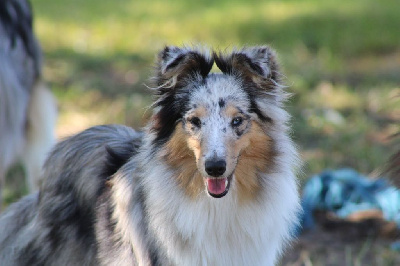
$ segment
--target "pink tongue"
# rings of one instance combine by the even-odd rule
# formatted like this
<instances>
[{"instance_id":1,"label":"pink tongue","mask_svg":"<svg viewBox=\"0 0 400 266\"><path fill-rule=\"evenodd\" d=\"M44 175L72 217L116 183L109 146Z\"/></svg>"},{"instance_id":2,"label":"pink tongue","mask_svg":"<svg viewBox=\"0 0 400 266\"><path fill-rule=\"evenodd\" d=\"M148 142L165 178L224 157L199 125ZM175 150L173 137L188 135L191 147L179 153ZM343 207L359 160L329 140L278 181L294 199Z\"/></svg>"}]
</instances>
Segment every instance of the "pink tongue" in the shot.
<instances>
[{"instance_id":1,"label":"pink tongue","mask_svg":"<svg viewBox=\"0 0 400 266\"><path fill-rule=\"evenodd\" d=\"M208 190L210 193L218 195L223 193L226 189L226 178L222 178L218 179L214 178L207 178L207 184Z\"/></svg>"}]
</instances>

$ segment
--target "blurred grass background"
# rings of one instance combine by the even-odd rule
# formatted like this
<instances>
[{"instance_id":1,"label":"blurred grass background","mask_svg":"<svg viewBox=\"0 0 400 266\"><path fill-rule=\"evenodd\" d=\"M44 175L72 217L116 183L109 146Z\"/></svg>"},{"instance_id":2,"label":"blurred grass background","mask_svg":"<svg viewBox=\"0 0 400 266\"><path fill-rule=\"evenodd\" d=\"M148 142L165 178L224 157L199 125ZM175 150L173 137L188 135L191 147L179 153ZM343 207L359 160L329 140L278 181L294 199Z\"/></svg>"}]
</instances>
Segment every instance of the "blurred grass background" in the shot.
<instances>
[{"instance_id":1,"label":"blurred grass background","mask_svg":"<svg viewBox=\"0 0 400 266\"><path fill-rule=\"evenodd\" d=\"M121 123L139 127L144 124L150 113L145 111L151 102L151 97L145 85L151 72L155 53L166 44L178 45L196 43L202 43L221 49L244 45L269 44L278 51L287 78L286 82L294 96L288 106L293 116L294 136L301 149L305 163L305 177L327 168L352 167L367 175L382 165L390 152L388 137L396 131L397 125L393 123L400 115L400 100L394 96L400 94L400 3L395 0L319 1L315 0L257 1L185 1L181 0L163 1L140 1L116 0L112 1L78 0L33 0L35 15L35 28L45 53L45 77L59 100L60 116L57 132L60 137L74 133L92 125L104 123Z\"/></svg>"},{"instance_id":2,"label":"blurred grass background","mask_svg":"<svg viewBox=\"0 0 400 266\"><path fill-rule=\"evenodd\" d=\"M167 44L179 45L183 44L202 43L218 49L222 49L245 45L269 44L278 51L289 89L294 95L287 107L293 115L293 135L300 148L305 163L303 179L327 168L353 167L362 173L374 175L393 151L390 136L399 130L400 108L400 2L396 0L324 0L285 0L281 1L231 0L210 1L156 0L115 0L111 1L85 0L32 0L35 17L35 28L45 54L44 76L59 101L60 115L56 133L60 138L77 132L93 125L107 123L120 123L138 127L143 126L150 114L147 109L152 99L146 86L156 52Z\"/></svg>"}]
</instances>

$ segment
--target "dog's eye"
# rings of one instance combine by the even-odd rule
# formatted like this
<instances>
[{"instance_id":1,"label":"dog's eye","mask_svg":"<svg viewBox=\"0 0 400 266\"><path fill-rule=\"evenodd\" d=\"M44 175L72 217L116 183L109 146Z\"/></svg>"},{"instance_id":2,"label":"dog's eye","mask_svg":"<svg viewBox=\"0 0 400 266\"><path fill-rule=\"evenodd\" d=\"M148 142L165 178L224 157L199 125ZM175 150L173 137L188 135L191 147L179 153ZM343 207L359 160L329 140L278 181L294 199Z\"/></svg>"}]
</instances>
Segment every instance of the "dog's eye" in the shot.
<instances>
[{"instance_id":1,"label":"dog's eye","mask_svg":"<svg viewBox=\"0 0 400 266\"><path fill-rule=\"evenodd\" d=\"M201 127L201 120L197 117L193 117L189 119L189 122L195 126L199 128Z\"/></svg>"},{"instance_id":2,"label":"dog's eye","mask_svg":"<svg viewBox=\"0 0 400 266\"><path fill-rule=\"evenodd\" d=\"M241 125L243 121L243 118L241 117L237 117L233 118L233 119L231 123L233 127L237 127Z\"/></svg>"}]
</instances>

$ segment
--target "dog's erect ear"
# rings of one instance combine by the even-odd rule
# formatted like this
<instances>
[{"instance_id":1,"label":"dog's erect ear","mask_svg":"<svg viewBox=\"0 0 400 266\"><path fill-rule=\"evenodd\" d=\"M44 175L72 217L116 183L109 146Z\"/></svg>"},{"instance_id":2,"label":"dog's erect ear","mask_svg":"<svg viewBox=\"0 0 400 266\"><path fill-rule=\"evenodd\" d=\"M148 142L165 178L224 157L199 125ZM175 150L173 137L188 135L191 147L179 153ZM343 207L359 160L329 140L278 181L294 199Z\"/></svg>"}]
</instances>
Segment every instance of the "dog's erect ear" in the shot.
<instances>
[{"instance_id":1,"label":"dog's erect ear","mask_svg":"<svg viewBox=\"0 0 400 266\"><path fill-rule=\"evenodd\" d=\"M155 143L164 143L171 135L174 131L177 122L181 119L187 103L187 98L189 94L190 90L180 89L192 82L202 81L209 73L214 62L212 55L204 49L199 49L184 47L182 48L170 46L166 46L158 55L155 75L153 79L157 96L159 97L154 104L155 108L155 113L152 120L152 129L156 134Z\"/></svg>"},{"instance_id":2,"label":"dog's erect ear","mask_svg":"<svg viewBox=\"0 0 400 266\"><path fill-rule=\"evenodd\" d=\"M249 47L236 51L234 51L230 54L226 55L222 53L214 53L214 58L218 67L223 73L235 75L251 81L262 87L262 89L273 90L280 81L279 66L277 62L275 53L269 46L257 46L255 47Z\"/></svg>"},{"instance_id":3,"label":"dog's erect ear","mask_svg":"<svg viewBox=\"0 0 400 266\"><path fill-rule=\"evenodd\" d=\"M156 87L160 89L167 89L184 86L192 79L197 79L206 77L210 71L214 62L214 60L209 52L199 50L185 47L181 48L172 46L166 46L158 55L156 69L156 74L154 78Z\"/></svg>"}]
</instances>

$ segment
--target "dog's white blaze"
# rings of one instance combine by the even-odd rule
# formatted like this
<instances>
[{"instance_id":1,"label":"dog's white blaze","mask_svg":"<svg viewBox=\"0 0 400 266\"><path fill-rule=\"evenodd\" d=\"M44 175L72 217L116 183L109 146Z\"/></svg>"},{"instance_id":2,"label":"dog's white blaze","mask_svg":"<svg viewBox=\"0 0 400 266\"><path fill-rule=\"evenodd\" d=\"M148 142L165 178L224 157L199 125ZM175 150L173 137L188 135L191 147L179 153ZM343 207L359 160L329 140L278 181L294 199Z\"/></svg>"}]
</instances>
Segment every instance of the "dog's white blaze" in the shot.
<instances>
[{"instance_id":1,"label":"dog's white blaze","mask_svg":"<svg viewBox=\"0 0 400 266\"><path fill-rule=\"evenodd\" d=\"M226 151L225 136L221 133L223 132L221 126L222 123L215 124L220 126L213 126L216 122L210 121L209 122L213 124L209 126L210 130L210 133L209 138L205 139L206 143L205 146L208 146L207 151L205 155L205 159L207 160L214 159L225 159L226 155ZM216 119L217 121L223 119Z\"/></svg>"},{"instance_id":2,"label":"dog's white blaze","mask_svg":"<svg viewBox=\"0 0 400 266\"><path fill-rule=\"evenodd\" d=\"M231 174L234 166L232 161L227 158L227 146L229 139L236 138L235 134L231 129L230 123L232 118L224 115L223 108L220 108L218 104L219 99L221 99L225 102L225 106L233 102L235 106L244 110L246 110L249 103L247 96L239 86L237 80L233 77L226 76L223 78L217 78L208 82L211 84L205 84L194 92L189 103L204 106L206 110L206 116L202 118L204 123L202 126L200 135L198 136L201 140L203 153L199 164L204 166L199 169L205 176L204 164L206 160L215 159L223 159L227 161L227 170L224 176L227 176ZM209 91L212 91L212 97L209 92Z\"/></svg>"}]
</instances>

